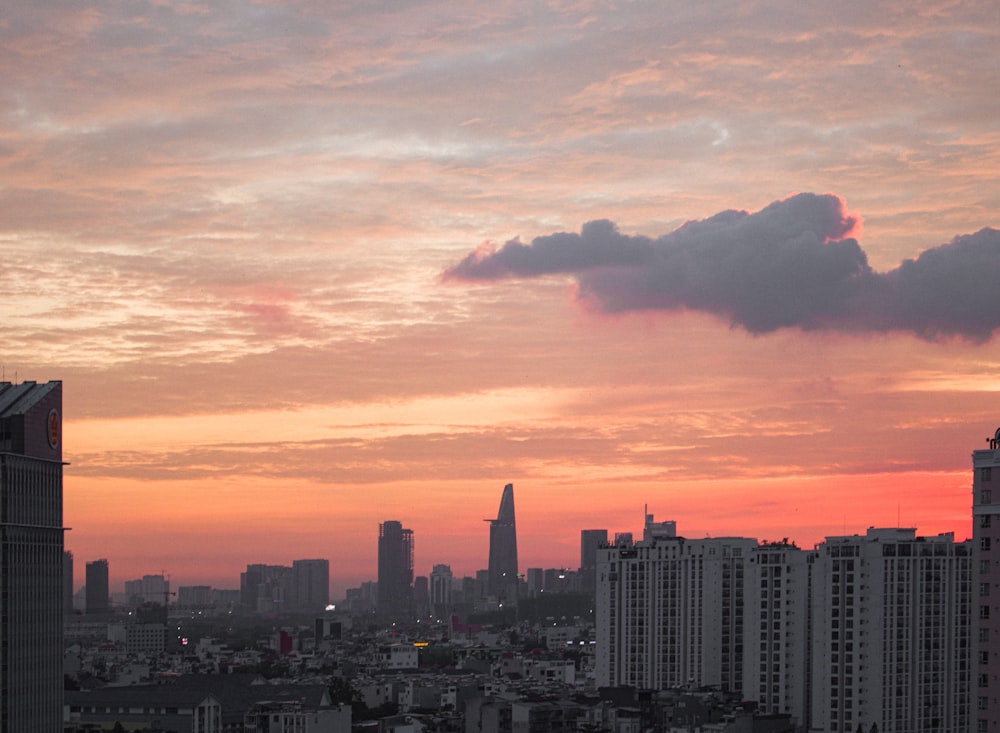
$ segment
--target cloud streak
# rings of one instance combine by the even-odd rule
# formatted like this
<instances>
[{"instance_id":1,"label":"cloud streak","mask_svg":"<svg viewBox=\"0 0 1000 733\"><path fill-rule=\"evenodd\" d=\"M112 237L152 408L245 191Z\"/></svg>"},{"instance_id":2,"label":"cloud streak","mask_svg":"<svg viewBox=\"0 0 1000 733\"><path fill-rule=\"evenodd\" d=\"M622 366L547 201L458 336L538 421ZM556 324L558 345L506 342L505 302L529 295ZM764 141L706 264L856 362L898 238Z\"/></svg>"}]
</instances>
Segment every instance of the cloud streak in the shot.
<instances>
[{"instance_id":1,"label":"cloud streak","mask_svg":"<svg viewBox=\"0 0 1000 733\"><path fill-rule=\"evenodd\" d=\"M586 222L579 233L558 233L537 237L528 245L515 238L498 248L487 243L444 272L445 280L490 281L569 273L577 279L579 300L602 313L696 310L727 318L732 325L753 333L765 333L784 328L861 332L911 332L927 340L957 336L976 341L988 340L1000 326L1000 231L988 227L925 252L882 274L872 269L855 236L860 235L861 221L838 196L803 193L775 202L757 212L726 210L704 220L691 221L659 238L622 234L611 220Z\"/></svg>"}]
</instances>

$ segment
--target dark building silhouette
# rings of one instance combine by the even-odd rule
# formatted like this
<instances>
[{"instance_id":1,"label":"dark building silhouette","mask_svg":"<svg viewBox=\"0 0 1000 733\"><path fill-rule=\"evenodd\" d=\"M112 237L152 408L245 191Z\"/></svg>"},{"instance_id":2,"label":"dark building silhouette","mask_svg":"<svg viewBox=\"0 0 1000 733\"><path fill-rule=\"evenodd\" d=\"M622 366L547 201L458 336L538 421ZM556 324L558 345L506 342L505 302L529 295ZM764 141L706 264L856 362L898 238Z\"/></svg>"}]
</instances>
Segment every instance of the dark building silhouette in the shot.
<instances>
[{"instance_id":1,"label":"dark building silhouette","mask_svg":"<svg viewBox=\"0 0 1000 733\"><path fill-rule=\"evenodd\" d=\"M608 543L608 529L583 529L581 533L581 549L580 572L582 591L593 594L596 590L597 550Z\"/></svg>"},{"instance_id":2,"label":"dark building silhouette","mask_svg":"<svg viewBox=\"0 0 1000 733\"><path fill-rule=\"evenodd\" d=\"M295 610L303 612L314 612L323 610L329 602L330 598L329 587L329 561L325 559L302 559L293 561L292 568L292 581Z\"/></svg>"},{"instance_id":3,"label":"dark building silhouette","mask_svg":"<svg viewBox=\"0 0 1000 733\"><path fill-rule=\"evenodd\" d=\"M86 614L105 614L110 612L109 573L108 559L100 559L86 563Z\"/></svg>"},{"instance_id":4,"label":"dark building silhouette","mask_svg":"<svg viewBox=\"0 0 1000 733\"><path fill-rule=\"evenodd\" d=\"M62 382L54 381L45 384L0 382L0 732L39 733L62 730L63 674L62 668L64 551L62 517L63 471L62 454Z\"/></svg>"},{"instance_id":5,"label":"dark building silhouette","mask_svg":"<svg viewBox=\"0 0 1000 733\"><path fill-rule=\"evenodd\" d=\"M376 612L381 619L388 621L409 619L412 614L413 554L414 545L412 530L403 528L400 521L390 520L379 524L378 557L378 582Z\"/></svg>"},{"instance_id":6,"label":"dark building silhouette","mask_svg":"<svg viewBox=\"0 0 1000 733\"><path fill-rule=\"evenodd\" d=\"M488 593L500 602L517 600L518 567L513 484L506 484L503 491L496 520L485 520L490 522L490 539L488 575Z\"/></svg>"}]
</instances>

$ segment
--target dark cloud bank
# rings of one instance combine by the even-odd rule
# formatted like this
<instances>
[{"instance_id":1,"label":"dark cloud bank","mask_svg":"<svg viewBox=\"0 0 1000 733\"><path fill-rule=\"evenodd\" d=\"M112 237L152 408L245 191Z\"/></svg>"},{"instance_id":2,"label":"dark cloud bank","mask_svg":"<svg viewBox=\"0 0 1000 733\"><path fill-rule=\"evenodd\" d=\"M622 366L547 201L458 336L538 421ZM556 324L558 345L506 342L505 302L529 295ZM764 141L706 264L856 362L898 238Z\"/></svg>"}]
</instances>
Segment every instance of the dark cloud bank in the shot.
<instances>
[{"instance_id":1,"label":"dark cloud bank","mask_svg":"<svg viewBox=\"0 0 1000 733\"><path fill-rule=\"evenodd\" d=\"M929 340L955 335L978 341L988 340L1000 325L1000 231L990 228L956 238L884 273L874 272L854 235L861 224L837 196L805 193L775 202L758 212L728 210L704 220L688 222L675 231L655 239L621 234L613 223L602 219L585 224L580 233L559 233L538 237L527 245L515 239L501 246L477 249L445 272L445 279L476 281L531 277L566 272L577 278L580 299L601 311L611 313L645 310L698 310L716 314L755 334L788 327L845 331L907 331Z\"/></svg>"}]
</instances>

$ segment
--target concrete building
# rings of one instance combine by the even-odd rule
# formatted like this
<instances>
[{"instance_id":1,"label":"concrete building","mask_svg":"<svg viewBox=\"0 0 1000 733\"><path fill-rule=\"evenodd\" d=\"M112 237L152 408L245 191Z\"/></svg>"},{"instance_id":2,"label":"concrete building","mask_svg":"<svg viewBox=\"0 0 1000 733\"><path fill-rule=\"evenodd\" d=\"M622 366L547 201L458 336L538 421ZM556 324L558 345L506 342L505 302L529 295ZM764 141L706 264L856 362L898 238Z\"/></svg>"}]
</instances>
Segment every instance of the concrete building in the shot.
<instances>
[{"instance_id":1,"label":"concrete building","mask_svg":"<svg viewBox=\"0 0 1000 733\"><path fill-rule=\"evenodd\" d=\"M633 545L599 549L596 603L597 629L596 679L598 686L631 686L649 689L665 689L688 685L716 687L724 691L738 692L743 689L745 635L744 582L746 562L757 543L751 538L726 538L695 540L666 536Z\"/></svg>"},{"instance_id":2,"label":"concrete building","mask_svg":"<svg viewBox=\"0 0 1000 733\"><path fill-rule=\"evenodd\" d=\"M977 733L997 733L1000 729L1000 428L988 444L988 449L974 451L972 455L973 467L973 561L975 602L973 607L974 623L973 645L974 717L975 722L971 729Z\"/></svg>"},{"instance_id":3,"label":"concrete building","mask_svg":"<svg viewBox=\"0 0 1000 733\"><path fill-rule=\"evenodd\" d=\"M431 613L438 618L446 618L450 616L453 605L453 590L454 578L449 565L438 564L433 566L429 579L429 589Z\"/></svg>"},{"instance_id":4,"label":"concrete building","mask_svg":"<svg viewBox=\"0 0 1000 733\"><path fill-rule=\"evenodd\" d=\"M292 587L295 610L301 612L316 612L321 611L329 604L329 561L325 559L303 559L293 561L292 568Z\"/></svg>"},{"instance_id":5,"label":"concrete building","mask_svg":"<svg viewBox=\"0 0 1000 733\"><path fill-rule=\"evenodd\" d=\"M0 732L45 733L62 729L63 671L64 552L62 518L63 478L62 447L62 382L54 381L45 384L0 382Z\"/></svg>"},{"instance_id":6,"label":"concrete building","mask_svg":"<svg viewBox=\"0 0 1000 733\"><path fill-rule=\"evenodd\" d=\"M245 572L241 573L241 586L240 590L241 604L248 611L264 614L279 614L292 610L293 603L292 576L292 568L287 566L258 564L248 564Z\"/></svg>"},{"instance_id":7,"label":"concrete building","mask_svg":"<svg viewBox=\"0 0 1000 733\"><path fill-rule=\"evenodd\" d=\"M597 550L608 543L608 529L583 529L581 533L581 550L579 571L581 578L582 591L593 594L596 589Z\"/></svg>"},{"instance_id":8,"label":"concrete building","mask_svg":"<svg viewBox=\"0 0 1000 733\"><path fill-rule=\"evenodd\" d=\"M414 539L412 530L404 528L399 521L391 520L379 524L378 553L378 579L376 613L384 621L408 620L412 617L413 609L412 587L413 581Z\"/></svg>"},{"instance_id":9,"label":"concrete building","mask_svg":"<svg viewBox=\"0 0 1000 733\"><path fill-rule=\"evenodd\" d=\"M129 604L136 605L152 602L166 605L170 593L169 586L169 581L165 576L161 575L145 575L140 579L125 581L124 586L125 595Z\"/></svg>"},{"instance_id":10,"label":"concrete building","mask_svg":"<svg viewBox=\"0 0 1000 733\"><path fill-rule=\"evenodd\" d=\"M103 558L86 563L86 583L85 587L86 599L86 614L106 614L110 612L109 571L109 565L108 560Z\"/></svg>"},{"instance_id":11,"label":"concrete building","mask_svg":"<svg viewBox=\"0 0 1000 733\"><path fill-rule=\"evenodd\" d=\"M955 543L951 534L918 538L914 529L870 529L864 535L829 537L817 547L812 579L812 664L811 725L813 730L846 733L871 729L874 724L880 733L908 733L925 730L940 733L964 733L970 729L970 675L972 559L971 542Z\"/></svg>"},{"instance_id":12,"label":"concrete building","mask_svg":"<svg viewBox=\"0 0 1000 733\"><path fill-rule=\"evenodd\" d=\"M744 669L744 699L756 701L758 712L768 715L789 715L801 730L809 727L810 684L812 647L810 633L811 585L811 571L816 552L801 550L792 543L763 543L751 550L745 578L746 602Z\"/></svg>"}]
</instances>

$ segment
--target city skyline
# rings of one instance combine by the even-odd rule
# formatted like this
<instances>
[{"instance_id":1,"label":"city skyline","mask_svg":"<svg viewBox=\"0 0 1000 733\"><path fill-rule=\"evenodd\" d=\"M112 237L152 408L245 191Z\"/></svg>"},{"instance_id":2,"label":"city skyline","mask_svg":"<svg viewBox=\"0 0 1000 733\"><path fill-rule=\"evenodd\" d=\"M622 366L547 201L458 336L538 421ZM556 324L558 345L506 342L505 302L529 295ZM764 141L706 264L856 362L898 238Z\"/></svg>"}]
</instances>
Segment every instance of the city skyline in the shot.
<instances>
[{"instance_id":1,"label":"city skyline","mask_svg":"<svg viewBox=\"0 0 1000 733\"><path fill-rule=\"evenodd\" d=\"M64 381L66 545L78 564L108 557L113 581L163 571L182 582L231 587L244 565L328 557L334 588L375 577L377 524L394 515L416 534L419 575L443 562L459 577L488 565L488 540L481 520L494 514L498 486L518 486L518 554L521 567L576 567L582 527L629 531L642 524L642 506L682 523L689 535L790 537L803 546L875 524L970 537L968 454L1000 425L1000 233L1000 138L997 131L996 9L987 4L778 4L464 5L438 1L390 8L302 3L11 5L0 28L5 74L0 84L0 381Z\"/></svg>"}]
</instances>

